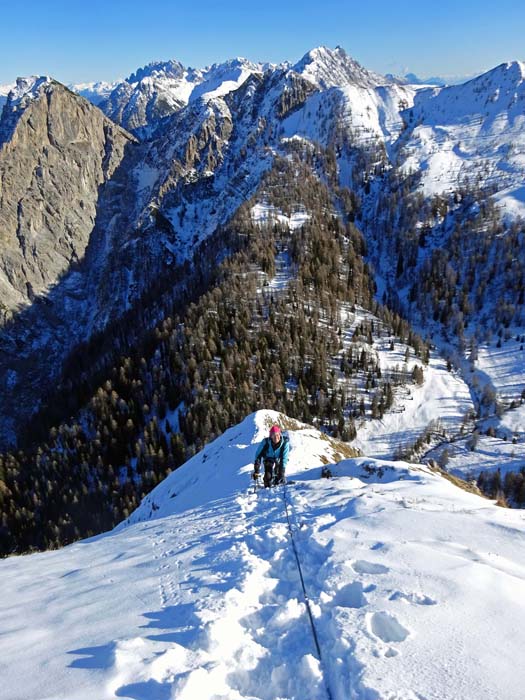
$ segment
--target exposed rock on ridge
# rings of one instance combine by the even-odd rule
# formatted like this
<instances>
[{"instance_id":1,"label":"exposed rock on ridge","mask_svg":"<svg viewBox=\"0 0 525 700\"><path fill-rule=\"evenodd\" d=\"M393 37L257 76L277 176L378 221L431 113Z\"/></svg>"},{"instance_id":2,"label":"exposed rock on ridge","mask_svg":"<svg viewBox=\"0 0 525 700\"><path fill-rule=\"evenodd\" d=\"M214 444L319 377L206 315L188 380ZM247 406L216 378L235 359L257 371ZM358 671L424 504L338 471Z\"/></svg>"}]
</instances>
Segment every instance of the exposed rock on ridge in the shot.
<instances>
[{"instance_id":1,"label":"exposed rock on ridge","mask_svg":"<svg viewBox=\"0 0 525 700\"><path fill-rule=\"evenodd\" d=\"M2 249L0 260L0 289L3 321L19 306L29 302L53 285L72 263L82 259L95 223L100 187L110 179L123 158L125 148L133 138L88 102L54 81L40 79L25 86L19 83L20 93L11 92L0 122L0 134L4 137L0 147L0 242Z\"/></svg>"}]
</instances>

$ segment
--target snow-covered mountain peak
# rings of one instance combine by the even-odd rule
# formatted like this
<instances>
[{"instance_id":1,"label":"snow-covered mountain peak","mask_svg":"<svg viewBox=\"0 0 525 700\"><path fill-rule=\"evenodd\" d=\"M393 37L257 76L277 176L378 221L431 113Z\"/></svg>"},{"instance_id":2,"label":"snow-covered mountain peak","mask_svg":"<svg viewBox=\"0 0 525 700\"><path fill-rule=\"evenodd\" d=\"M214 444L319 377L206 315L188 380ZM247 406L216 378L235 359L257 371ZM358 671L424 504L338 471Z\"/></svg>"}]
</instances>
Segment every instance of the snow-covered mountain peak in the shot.
<instances>
[{"instance_id":1,"label":"snow-covered mountain peak","mask_svg":"<svg viewBox=\"0 0 525 700\"><path fill-rule=\"evenodd\" d=\"M479 76L461 85L431 88L419 91L414 100L414 115L417 119L432 120L434 124L444 125L444 119L449 123L463 124L468 128L473 126L473 115L479 122L478 126L488 120L487 127L498 132L505 128L517 118L521 126L523 111L519 104L525 97L525 64L518 61L504 63Z\"/></svg>"},{"instance_id":2,"label":"snow-covered mountain peak","mask_svg":"<svg viewBox=\"0 0 525 700\"><path fill-rule=\"evenodd\" d=\"M223 62L214 63L203 70L204 73L221 72L248 69L254 71L262 71L262 64L253 62L243 57L236 57Z\"/></svg>"},{"instance_id":3,"label":"snow-covered mountain peak","mask_svg":"<svg viewBox=\"0 0 525 700\"><path fill-rule=\"evenodd\" d=\"M145 66L140 68L128 77L125 81L131 84L136 84L148 77L159 78L181 79L183 77L185 70L184 66L177 60L171 60L167 61L154 61L149 63Z\"/></svg>"},{"instance_id":4,"label":"snow-covered mountain peak","mask_svg":"<svg viewBox=\"0 0 525 700\"><path fill-rule=\"evenodd\" d=\"M179 61L153 62L138 70L123 82L119 83L107 98L100 105L103 111L115 121L130 130L136 130L153 125L157 120L177 112L189 103L201 99L207 100L223 96L240 87L248 77L255 73L262 74L267 64L255 64L243 58L236 58L225 62L214 64L203 69L185 68Z\"/></svg>"},{"instance_id":5,"label":"snow-covered mountain peak","mask_svg":"<svg viewBox=\"0 0 525 700\"><path fill-rule=\"evenodd\" d=\"M0 114L0 145L10 139L19 120L27 108L36 100L41 96L43 91L54 82L47 76L18 77L16 83L8 94L7 100Z\"/></svg>"},{"instance_id":6,"label":"snow-covered mountain peak","mask_svg":"<svg viewBox=\"0 0 525 700\"><path fill-rule=\"evenodd\" d=\"M9 93L16 87L16 83L12 83L8 84L0 85L0 106L5 102Z\"/></svg>"},{"instance_id":7,"label":"snow-covered mountain peak","mask_svg":"<svg viewBox=\"0 0 525 700\"><path fill-rule=\"evenodd\" d=\"M262 74L268 64L256 63L244 58L237 58L217 64L214 64L203 72L204 81L209 82L222 80L224 82L234 81L242 84L243 80L251 74Z\"/></svg>"},{"instance_id":8,"label":"snow-covered mountain peak","mask_svg":"<svg viewBox=\"0 0 525 700\"><path fill-rule=\"evenodd\" d=\"M517 61L503 63L480 75L479 75L468 81L464 85L452 86L460 91L463 88L471 89L479 93L492 89L498 89L507 90L519 88L524 81L525 75L525 63Z\"/></svg>"},{"instance_id":9,"label":"snow-covered mountain peak","mask_svg":"<svg viewBox=\"0 0 525 700\"><path fill-rule=\"evenodd\" d=\"M525 62L516 60L504 63L503 63L479 77L488 76L494 76L498 79L504 78L510 82L518 84L522 82L525 78Z\"/></svg>"},{"instance_id":10,"label":"snow-covered mountain peak","mask_svg":"<svg viewBox=\"0 0 525 700\"><path fill-rule=\"evenodd\" d=\"M189 97L190 102L203 98L207 100L212 98L221 97L238 88L253 74L262 74L264 71L264 65L255 63L243 58L236 58L225 62L214 64L202 71L202 79L196 84Z\"/></svg>"},{"instance_id":11,"label":"snow-covered mountain peak","mask_svg":"<svg viewBox=\"0 0 525 700\"><path fill-rule=\"evenodd\" d=\"M306 54L299 62L294 65L292 70L300 74L306 79L323 89L334 87L343 87L349 85L357 85L370 88L390 83L385 77L367 70L351 57L340 47L333 49L322 46L313 49Z\"/></svg>"},{"instance_id":12,"label":"snow-covered mountain peak","mask_svg":"<svg viewBox=\"0 0 525 700\"><path fill-rule=\"evenodd\" d=\"M525 97L524 64L518 61L502 64L464 84L420 90L415 97L413 109L407 115L409 124L414 126L411 137L405 144L406 168L421 172L425 194L436 193L456 187L461 182L473 182L477 179L499 190L498 199L502 207L514 216L525 214L522 183L525 152L523 101Z\"/></svg>"},{"instance_id":13,"label":"snow-covered mountain peak","mask_svg":"<svg viewBox=\"0 0 525 700\"><path fill-rule=\"evenodd\" d=\"M50 84L53 80L48 76L31 76L27 77L21 77L17 78L15 86L11 90L8 96L8 103L12 106L25 104L39 96L43 87Z\"/></svg>"},{"instance_id":14,"label":"snow-covered mountain peak","mask_svg":"<svg viewBox=\"0 0 525 700\"><path fill-rule=\"evenodd\" d=\"M111 93L121 81L105 82L107 81L97 81L95 82L91 82L68 84L69 89L77 93L92 103L98 106L103 101L108 98Z\"/></svg>"}]
</instances>

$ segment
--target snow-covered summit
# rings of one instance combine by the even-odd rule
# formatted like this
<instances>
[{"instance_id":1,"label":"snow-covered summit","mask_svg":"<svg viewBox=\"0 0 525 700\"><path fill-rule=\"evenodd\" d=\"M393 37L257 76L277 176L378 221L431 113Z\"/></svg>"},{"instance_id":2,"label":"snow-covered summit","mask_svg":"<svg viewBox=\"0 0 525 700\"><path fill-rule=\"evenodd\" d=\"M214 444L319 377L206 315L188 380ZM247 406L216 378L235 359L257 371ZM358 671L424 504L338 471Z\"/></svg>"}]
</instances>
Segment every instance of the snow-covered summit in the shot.
<instances>
[{"instance_id":1,"label":"snow-covered summit","mask_svg":"<svg viewBox=\"0 0 525 700\"><path fill-rule=\"evenodd\" d=\"M53 80L48 76L31 76L27 77L21 77L17 78L16 83L12 88L8 95L8 101L11 106L21 105L37 97L41 94L41 89L46 85L50 84Z\"/></svg>"},{"instance_id":2,"label":"snow-covered summit","mask_svg":"<svg viewBox=\"0 0 525 700\"><path fill-rule=\"evenodd\" d=\"M333 87L344 87L348 85L358 85L362 87L374 88L379 85L390 84L391 81L380 75L366 69L350 56L340 47L333 49L322 46L309 51L299 62L294 65L293 70L322 89Z\"/></svg>"},{"instance_id":3,"label":"snow-covered summit","mask_svg":"<svg viewBox=\"0 0 525 700\"><path fill-rule=\"evenodd\" d=\"M7 99L8 94L16 87L16 83L9 83L11 84L0 85L0 113L1 115L1 110Z\"/></svg>"},{"instance_id":4,"label":"snow-covered summit","mask_svg":"<svg viewBox=\"0 0 525 700\"><path fill-rule=\"evenodd\" d=\"M510 112L510 116L523 114L523 108L519 108L525 94L525 64L518 61L504 63L481 75L476 77L461 85L457 85L440 88L434 88L428 91L420 91L415 99L414 116L420 118L431 110L438 114L444 114L448 119L453 118L458 120L465 119L474 114L484 117L493 117L498 113L504 111Z\"/></svg>"},{"instance_id":5,"label":"snow-covered summit","mask_svg":"<svg viewBox=\"0 0 525 700\"><path fill-rule=\"evenodd\" d=\"M202 71L202 79L200 83L196 84L189 96L189 101L193 101L200 98L209 99L223 96L238 88L253 74L262 74L265 69L265 64L257 64L249 61L243 58L237 58L226 62L212 65Z\"/></svg>"},{"instance_id":6,"label":"snow-covered summit","mask_svg":"<svg viewBox=\"0 0 525 700\"><path fill-rule=\"evenodd\" d=\"M239 58L214 65L202 69L186 68L178 61L154 62L139 69L125 80L116 85L106 99L100 103L101 109L114 120L131 130L136 130L155 123L160 119L177 112L189 103L201 99L207 100L223 96L241 86L250 75L263 72L268 64L255 64L243 58Z\"/></svg>"},{"instance_id":7,"label":"snow-covered summit","mask_svg":"<svg viewBox=\"0 0 525 700\"><path fill-rule=\"evenodd\" d=\"M467 493L424 466L360 458L345 459L343 444L328 440L322 433L270 411L259 411L230 429L160 484L126 523L110 533L55 551L0 561L3 592L0 602L0 652L4 700L39 697L43 700L109 700L113 697L241 700L245 699L334 700L456 698L522 700L525 677L519 662L525 640L525 555L525 526L521 512L502 509L473 493ZM250 477L256 446L275 420L289 431L291 447L288 473L295 481L284 489L253 491ZM332 478L320 479L323 464L332 471Z\"/></svg>"},{"instance_id":8,"label":"snow-covered summit","mask_svg":"<svg viewBox=\"0 0 525 700\"><path fill-rule=\"evenodd\" d=\"M427 195L453 189L466 182L482 182L484 186L493 186L498 192L497 198L503 208L513 215L525 214L525 200L523 190L523 174L525 166L525 117L523 105L525 101L525 64L516 61L503 64L461 85L421 90L415 96L413 108L404 115L412 132L404 137L405 168L422 172L422 185Z\"/></svg>"},{"instance_id":9,"label":"snow-covered summit","mask_svg":"<svg viewBox=\"0 0 525 700\"><path fill-rule=\"evenodd\" d=\"M167 61L154 61L149 63L145 66L138 69L125 80L131 84L138 83L145 78L150 77L162 77L179 79L183 76L185 69L183 65L178 60L171 60Z\"/></svg>"}]
</instances>

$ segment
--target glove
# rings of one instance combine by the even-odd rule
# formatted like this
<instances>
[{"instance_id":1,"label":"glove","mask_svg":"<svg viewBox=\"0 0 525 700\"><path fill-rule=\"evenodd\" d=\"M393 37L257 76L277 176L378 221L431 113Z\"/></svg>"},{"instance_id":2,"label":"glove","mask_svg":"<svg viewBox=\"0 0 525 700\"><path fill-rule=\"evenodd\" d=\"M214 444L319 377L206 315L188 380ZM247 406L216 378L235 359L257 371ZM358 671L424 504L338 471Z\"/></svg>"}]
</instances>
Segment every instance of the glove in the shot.
<instances>
[{"instance_id":1,"label":"glove","mask_svg":"<svg viewBox=\"0 0 525 700\"><path fill-rule=\"evenodd\" d=\"M254 465L254 471L252 475L252 477L255 481L258 478L259 474L260 462L256 462Z\"/></svg>"}]
</instances>

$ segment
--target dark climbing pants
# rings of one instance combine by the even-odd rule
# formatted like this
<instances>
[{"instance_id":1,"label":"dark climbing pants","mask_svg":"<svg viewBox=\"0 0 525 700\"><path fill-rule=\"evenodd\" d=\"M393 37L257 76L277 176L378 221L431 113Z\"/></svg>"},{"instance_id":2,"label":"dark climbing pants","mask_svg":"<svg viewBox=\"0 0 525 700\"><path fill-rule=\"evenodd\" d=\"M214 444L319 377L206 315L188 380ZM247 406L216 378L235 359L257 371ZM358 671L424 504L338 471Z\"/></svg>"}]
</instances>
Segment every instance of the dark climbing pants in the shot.
<instances>
[{"instance_id":1,"label":"dark climbing pants","mask_svg":"<svg viewBox=\"0 0 525 700\"><path fill-rule=\"evenodd\" d=\"M284 483L284 472L280 463L272 459L264 459L264 477L263 482L265 487L269 487L277 484Z\"/></svg>"}]
</instances>

